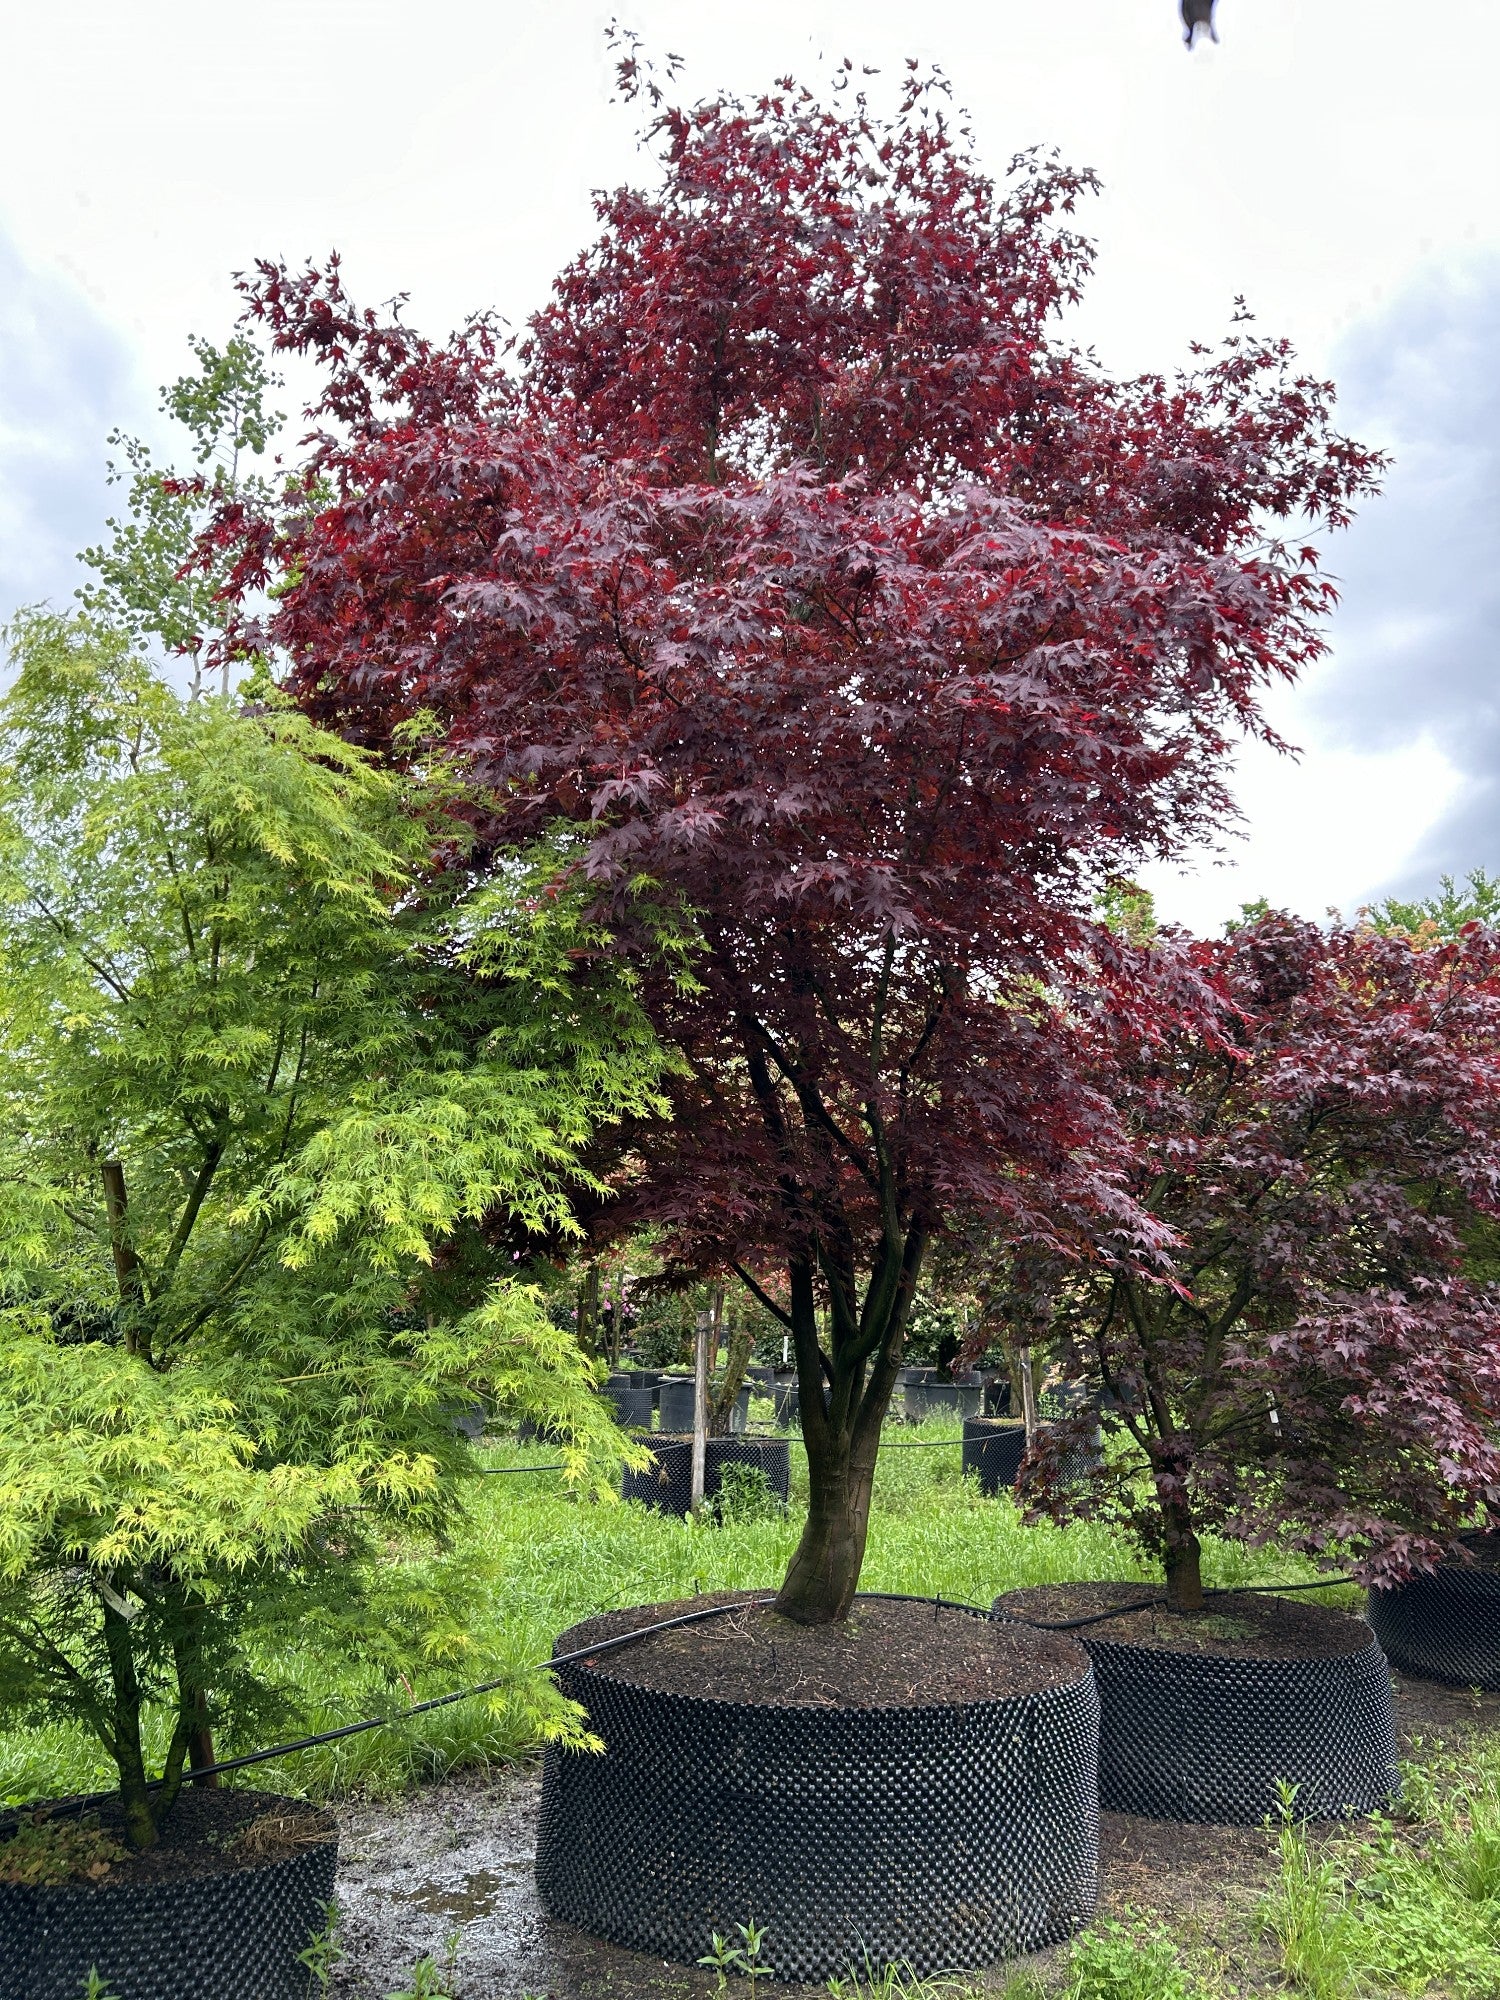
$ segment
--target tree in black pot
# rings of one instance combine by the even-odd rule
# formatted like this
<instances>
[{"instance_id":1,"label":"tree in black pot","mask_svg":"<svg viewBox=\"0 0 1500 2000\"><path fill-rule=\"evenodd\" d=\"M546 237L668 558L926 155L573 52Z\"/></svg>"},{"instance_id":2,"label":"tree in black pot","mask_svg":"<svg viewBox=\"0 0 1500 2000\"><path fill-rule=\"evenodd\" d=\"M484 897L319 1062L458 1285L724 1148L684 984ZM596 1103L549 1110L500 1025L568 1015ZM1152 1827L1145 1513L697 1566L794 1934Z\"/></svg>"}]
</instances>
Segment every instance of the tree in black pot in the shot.
<instances>
[{"instance_id":1,"label":"tree in black pot","mask_svg":"<svg viewBox=\"0 0 1500 2000\"><path fill-rule=\"evenodd\" d=\"M1181 952L1219 994L1219 1013L1148 1039L1099 1017L1097 1083L1123 1111L1139 1140L1130 1193L1175 1239L1166 1281L1143 1275L1127 1245L1101 1240L1097 1262L1061 1275L1055 1329L1073 1344L1074 1371L1104 1382L1111 1451L1085 1479L1059 1477L1061 1460L1095 1410L1049 1428L1028 1472L1032 1498L1062 1519L1081 1513L1117 1522L1161 1570L1166 1617L1148 1616L1154 1643L1233 1656L1360 1655L1369 1684L1363 1716L1328 1708L1300 1719L1327 1757L1303 1777L1307 1806L1376 1805L1394 1779L1388 1676L1364 1625L1278 1597L1205 1600L1202 1537L1207 1530L1250 1544L1297 1550L1376 1583L1431 1564L1500 1492L1500 1294L1465 1273L1470 1239L1500 1212L1500 935L1480 927L1424 947L1365 927L1329 929L1267 912L1216 944L1167 941L1144 949L1162 959ZM1287 1711L1243 1800L1245 1817L1271 1809L1276 1755L1287 1778L1297 1717ZM1002 1600L1039 1616L1085 1614L1112 1598L1089 1588ZM1091 1629L1088 1643L1121 1649L1144 1635L1143 1615ZM1371 1746L1365 1773L1335 1778L1339 1737ZM1203 1761L1225 1767L1228 1741L1204 1710ZM1183 1762L1181 1735L1161 1755ZM1227 1617L1246 1629L1212 1638Z\"/></svg>"},{"instance_id":2,"label":"tree in black pot","mask_svg":"<svg viewBox=\"0 0 1500 2000\"><path fill-rule=\"evenodd\" d=\"M649 1033L615 1037L629 1011L577 980L560 1035L548 1008L577 940L576 909L539 926L522 892L419 877L435 847L461 838L446 797L394 777L296 714L263 682L232 698L180 698L113 629L31 613L10 631L15 680L0 709L0 1492L0 1707L13 1725L63 1717L93 1732L117 1776L103 1811L126 1853L169 1839L185 1776L294 1718L295 1704L256 1664L292 1632L396 1672L465 1659L464 1604L411 1588L383 1552L442 1541L462 1513L473 1458L450 1421L453 1404L479 1391L563 1431L570 1476L611 1484L623 1441L591 1393L592 1367L524 1285L496 1283L483 1255L433 1260L495 1209L565 1225L577 1144L599 1117L649 1109L656 1061ZM545 1729L571 1726L545 1690L536 1716ZM0 1928L17 1922L16 1889L0 1884Z\"/></svg>"},{"instance_id":3,"label":"tree in black pot","mask_svg":"<svg viewBox=\"0 0 1500 2000\"><path fill-rule=\"evenodd\" d=\"M485 789L484 857L502 857L565 817L558 885L579 885L669 1053L670 1120L634 1123L621 1148L621 1208L662 1228L685 1278L735 1269L784 1329L796 1358L810 1498L801 1539L776 1596L765 1657L788 1675L825 1645L849 1677L819 1740L828 1759L859 1704L856 1673L882 1665L905 1612L857 1599L882 1429L931 1245L970 1218L1018 1243L1067 1248L1107 1215L1156 1253L1158 1230L1119 1193L1119 1118L1080 1068L1086 1018L1102 1004L1138 1016L1144 996L1115 972L1089 914L1092 887L1124 866L1198 840L1226 808L1223 762L1268 685L1317 655L1323 596L1312 538L1266 542L1267 517L1343 519L1377 464L1333 428L1327 390L1242 326L1180 379L1113 380L1055 328L1091 262L1068 217L1093 180L1037 153L997 182L944 111L942 82L913 71L890 110L777 85L761 99L680 105L627 39L620 78L648 110L659 184L600 198L600 236L560 277L513 372L483 316L445 345L350 301L337 271L262 266L247 285L250 311L279 345L323 367L317 472L329 501L272 533L226 514L251 574L282 578L273 613L244 636L277 644L307 712L402 760L402 721L436 731ZM932 1906L934 1963L951 1963L966 1909L994 1913L969 1956L1020 1942L1001 1910L1047 1911L1035 1924L1076 1923L1092 1806L1080 1807L1066 1893L948 1880ZM660 1841L619 1820L599 1866L656 1868ZM1076 1653L1032 1644L1028 1656L1051 1695L1088 1686ZM848 1857L836 1890L844 1935L864 1922L849 1901L871 1872ZM631 1652L703 1687L679 1640ZM969 1619L942 1636L983 1651L1021 1643ZM554 1819L547 1852L580 1870L586 1856ZM554 1784L608 1786L611 1757ZM972 1843L975 1870L1005 1866L989 1833ZM680 950L662 951L661 907L681 915ZM928 1867L914 1832L895 1828L905 1866ZM651 1723L621 1739L673 1754ZM785 1296L755 1275L774 1260Z\"/></svg>"}]
</instances>

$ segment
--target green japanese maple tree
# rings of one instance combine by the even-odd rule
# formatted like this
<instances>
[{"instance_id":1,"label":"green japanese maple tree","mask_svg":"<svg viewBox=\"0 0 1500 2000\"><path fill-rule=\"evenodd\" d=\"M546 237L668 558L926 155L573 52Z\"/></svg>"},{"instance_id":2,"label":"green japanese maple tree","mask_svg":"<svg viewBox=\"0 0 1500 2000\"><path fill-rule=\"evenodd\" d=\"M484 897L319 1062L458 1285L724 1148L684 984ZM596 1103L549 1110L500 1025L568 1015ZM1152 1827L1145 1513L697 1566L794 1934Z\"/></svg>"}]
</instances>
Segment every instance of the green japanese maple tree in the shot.
<instances>
[{"instance_id":1,"label":"green japanese maple tree","mask_svg":"<svg viewBox=\"0 0 1500 2000\"><path fill-rule=\"evenodd\" d=\"M254 1664L290 1623L378 1664L462 1663L469 1644L461 1604L402 1581L402 1554L444 1540L462 1512L473 1456L451 1423L454 1402L481 1393L561 1434L570 1478L609 1491L627 1444L594 1394L589 1360L484 1246L507 1215L530 1229L569 1230L582 1148L599 1122L653 1111L658 1057L631 990L567 896L535 894L524 854L476 888L462 856L461 803L427 770L396 778L253 683L236 698L181 698L153 670L121 628L36 611L10 628L14 680L0 707L0 1712L13 1722L68 1716L92 1728L117 1767L129 1839L147 1847L210 1738L242 1743L286 1705ZM570 1726L541 1690L532 1699L548 1729Z\"/></svg>"}]
</instances>

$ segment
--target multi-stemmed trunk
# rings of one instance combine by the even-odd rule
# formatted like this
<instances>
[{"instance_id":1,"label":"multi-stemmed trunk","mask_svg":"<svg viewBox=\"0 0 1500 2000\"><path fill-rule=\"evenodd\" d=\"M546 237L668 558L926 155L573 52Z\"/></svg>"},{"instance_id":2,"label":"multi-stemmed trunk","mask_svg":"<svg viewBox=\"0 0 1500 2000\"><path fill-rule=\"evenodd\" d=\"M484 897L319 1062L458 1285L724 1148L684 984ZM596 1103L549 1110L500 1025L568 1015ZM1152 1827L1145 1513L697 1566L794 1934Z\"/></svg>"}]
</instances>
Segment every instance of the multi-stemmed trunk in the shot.
<instances>
[{"instance_id":1,"label":"multi-stemmed trunk","mask_svg":"<svg viewBox=\"0 0 1500 2000\"><path fill-rule=\"evenodd\" d=\"M776 1601L776 1610L800 1624L834 1623L846 1617L854 1600L863 1563L879 1437L858 1437L848 1429L830 1430L817 1447L809 1440L809 1504L802 1535Z\"/></svg>"},{"instance_id":2,"label":"multi-stemmed trunk","mask_svg":"<svg viewBox=\"0 0 1500 2000\"><path fill-rule=\"evenodd\" d=\"M1186 1468L1193 1456L1194 1430L1202 1411L1189 1408L1182 1422L1174 1405L1171 1380L1160 1349L1161 1313L1171 1313L1170 1305L1153 1309L1132 1286L1124 1290L1141 1343L1141 1380L1144 1390L1144 1406L1135 1418L1126 1413L1125 1422L1150 1463L1160 1526L1160 1543L1168 1608L1179 1613L1196 1614L1204 1609L1201 1550L1186 1483ZM1120 1391L1104 1366L1105 1387Z\"/></svg>"},{"instance_id":3,"label":"multi-stemmed trunk","mask_svg":"<svg viewBox=\"0 0 1500 2000\"><path fill-rule=\"evenodd\" d=\"M175 1579L156 1577L151 1585L157 1609L169 1619L175 1684L173 1728L159 1780L148 1778L142 1734L142 1717L146 1697L141 1684L135 1623L145 1612L133 1612L128 1605L128 1579L101 1579L100 1610L111 1691L109 1705L98 1731L115 1764L127 1840L139 1851L156 1845L160 1827L178 1797L190 1753L192 1764L201 1767L214 1762L208 1696L204 1683L201 1606L191 1600Z\"/></svg>"},{"instance_id":4,"label":"multi-stemmed trunk","mask_svg":"<svg viewBox=\"0 0 1500 2000\"><path fill-rule=\"evenodd\" d=\"M837 1622L847 1617L856 1593L865 1553L874 1478L882 1428L895 1385L909 1307L922 1252L920 1237L902 1244L895 1276L878 1268L865 1303L863 1340L835 1341L832 1362L825 1362L818 1345L810 1273L793 1269L793 1333L797 1350L801 1426L809 1465L809 1504L801 1538L776 1600L777 1611L796 1622L811 1625Z\"/></svg>"},{"instance_id":5,"label":"multi-stemmed trunk","mask_svg":"<svg viewBox=\"0 0 1500 2000\"><path fill-rule=\"evenodd\" d=\"M892 935L883 953L868 1049L871 1088L860 1109L868 1150L862 1154L819 1086L821 1063L783 1045L746 1006L741 1014L746 1069L771 1148L781 1163L779 1182L789 1241L787 1305L777 1305L741 1264L734 1267L746 1284L790 1331L796 1353L801 1426L809 1463L809 1508L799 1545L775 1603L779 1613L808 1626L838 1622L849 1614L863 1563L877 1453L931 1228L892 1143L879 1083L888 1066L887 1019L897 947ZM852 1159L865 1190L875 1198L875 1229L863 1202L846 1204L839 1184ZM811 946L789 982L809 998L817 988ZM802 1117L804 1146L797 1141L787 1112L794 1101ZM928 1023L934 1031L947 996L946 983ZM819 1327L819 1287L827 1320L826 1354Z\"/></svg>"}]
</instances>

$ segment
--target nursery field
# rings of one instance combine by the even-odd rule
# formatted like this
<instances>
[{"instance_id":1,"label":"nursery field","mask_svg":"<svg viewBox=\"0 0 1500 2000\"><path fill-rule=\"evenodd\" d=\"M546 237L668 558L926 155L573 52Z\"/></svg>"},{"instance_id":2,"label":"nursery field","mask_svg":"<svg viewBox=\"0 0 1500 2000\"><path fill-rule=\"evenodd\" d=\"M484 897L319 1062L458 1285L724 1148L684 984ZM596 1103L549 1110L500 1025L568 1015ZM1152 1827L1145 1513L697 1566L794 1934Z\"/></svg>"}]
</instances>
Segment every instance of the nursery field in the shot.
<instances>
[{"instance_id":1,"label":"nursery field","mask_svg":"<svg viewBox=\"0 0 1500 2000\"><path fill-rule=\"evenodd\" d=\"M802 1459L793 1443L794 1503L787 1515L750 1490L733 1499L722 1522L697 1526L567 1495L547 1447L500 1438L481 1447L468 1529L460 1545L426 1568L431 1589L469 1597L476 1608L473 1650L460 1671L415 1660L395 1688L349 1664L333 1670L320 1634L272 1664L296 1694L301 1729L326 1730L468 1682L510 1676L503 1691L259 1767L244 1782L340 1801L352 1871L348 1961L333 1990L364 1996L407 1990L486 1999L545 1992L560 2000L715 1993L717 1975L644 1967L634 1955L585 1946L585 1970L541 1956L533 1889L521 1888L536 1797L535 1749L559 1714L534 1666L563 1627L599 1609L732 1587L774 1587L796 1539ZM1284 1990L1313 1997L1400 1993L1479 2000L1500 1990L1500 1702L1411 1682L1401 1690L1407 1798L1397 1819L1338 1830L1186 1828L1106 1817L1104 1905L1094 1930L1074 1947L976 1984L912 1986L912 1993L1068 1994L1071 2000L1195 2000ZM865 1586L985 1604L999 1591L1028 1583L1140 1575L1126 1548L1102 1528L1026 1526L1008 1499L984 1500L960 1474L957 1425L940 1420L894 1432L877 1477ZM0 1737L0 1786L11 1800L105 1784L109 1773L83 1737L51 1730ZM1306 1581L1305 1564L1215 1544L1207 1557L1211 1583ZM899 1986L849 1982L845 1994L898 2000ZM1334 1587L1327 1601L1355 1606L1354 1592ZM498 1836L512 1856L506 1873L492 1851ZM409 1976L424 1953L436 1963Z\"/></svg>"},{"instance_id":2,"label":"nursery field","mask_svg":"<svg viewBox=\"0 0 1500 2000\"><path fill-rule=\"evenodd\" d=\"M475 1458L494 1475L475 1482L468 1531L446 1557L421 1564L433 1591L472 1606L472 1650L462 1662L433 1666L414 1656L395 1685L361 1672L357 1659L335 1665L329 1636L309 1627L306 1648L265 1663L295 1694L299 1725L286 1735L314 1734L461 1686L512 1675L512 1684L495 1694L257 1768L255 1783L329 1799L355 1788L387 1794L469 1763L510 1762L534 1750L557 1710L535 1665L548 1657L556 1632L599 1610L732 1588L776 1588L796 1543L805 1488L805 1457L794 1438L791 1509L749 1497L719 1522L701 1527L665 1519L643 1508L575 1501L554 1469L555 1450L506 1438L489 1442ZM1002 1589L1079 1578L1129 1578L1143 1573L1132 1552L1102 1527L1026 1526L1009 1500L986 1500L961 1476L958 1423L934 1419L918 1427L898 1426L880 1461L862 1587L987 1606ZM0 1737L0 1790L11 1800L108 1784L111 1772L85 1733L49 1730ZM1206 1574L1211 1584L1307 1580L1309 1566L1210 1543ZM1333 1587L1326 1601L1355 1606L1357 1593ZM262 1746L235 1742L234 1752Z\"/></svg>"}]
</instances>

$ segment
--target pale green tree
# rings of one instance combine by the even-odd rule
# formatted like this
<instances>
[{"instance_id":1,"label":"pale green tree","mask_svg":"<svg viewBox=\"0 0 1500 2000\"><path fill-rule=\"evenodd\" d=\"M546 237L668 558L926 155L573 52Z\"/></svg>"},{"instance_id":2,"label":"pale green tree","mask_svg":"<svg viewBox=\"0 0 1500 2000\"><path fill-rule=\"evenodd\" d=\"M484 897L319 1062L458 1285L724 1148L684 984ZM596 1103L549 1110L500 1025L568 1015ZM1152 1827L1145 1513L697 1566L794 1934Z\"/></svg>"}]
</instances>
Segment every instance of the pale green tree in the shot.
<instances>
[{"instance_id":1,"label":"pale green tree","mask_svg":"<svg viewBox=\"0 0 1500 2000\"><path fill-rule=\"evenodd\" d=\"M477 1252L502 1223L567 1234L582 1148L601 1124L654 1111L658 1056L628 984L566 896L533 896L525 856L476 887L462 870L461 800L432 773L397 778L307 722L264 684L230 700L176 695L118 629L32 612L10 628L14 681L0 708L0 1711L13 1722L66 1715L90 1726L116 1763L132 1841L151 1844L207 1726L241 1742L276 1715L277 1692L254 1669L278 1629L391 1665L467 1661L463 1605L416 1582L403 1594L401 1551L441 1544L462 1518L473 1462L451 1412L477 1393L559 1431L570 1480L604 1494L631 1449L592 1390L593 1367L530 1291ZM142 1715L155 1706L170 1734L162 1770L149 1771ZM543 1686L532 1695L542 1728L572 1726Z\"/></svg>"},{"instance_id":2,"label":"pale green tree","mask_svg":"<svg viewBox=\"0 0 1500 2000\"><path fill-rule=\"evenodd\" d=\"M283 418L266 401L277 384L257 346L243 334L236 334L221 349L203 338L190 338L195 367L161 390L161 408L186 435L192 462L186 469L157 463L147 442L116 428L107 439L116 456L108 462L108 481L124 489L124 511L106 520L107 537L80 557L93 574L76 594L95 620L128 634L137 647L190 662L193 690L200 689L203 652L224 626L221 593L228 576L225 558L204 553L199 540L215 510L233 502L273 515L288 481L270 457ZM220 671L220 692L229 692L230 658L225 650Z\"/></svg>"}]
</instances>

